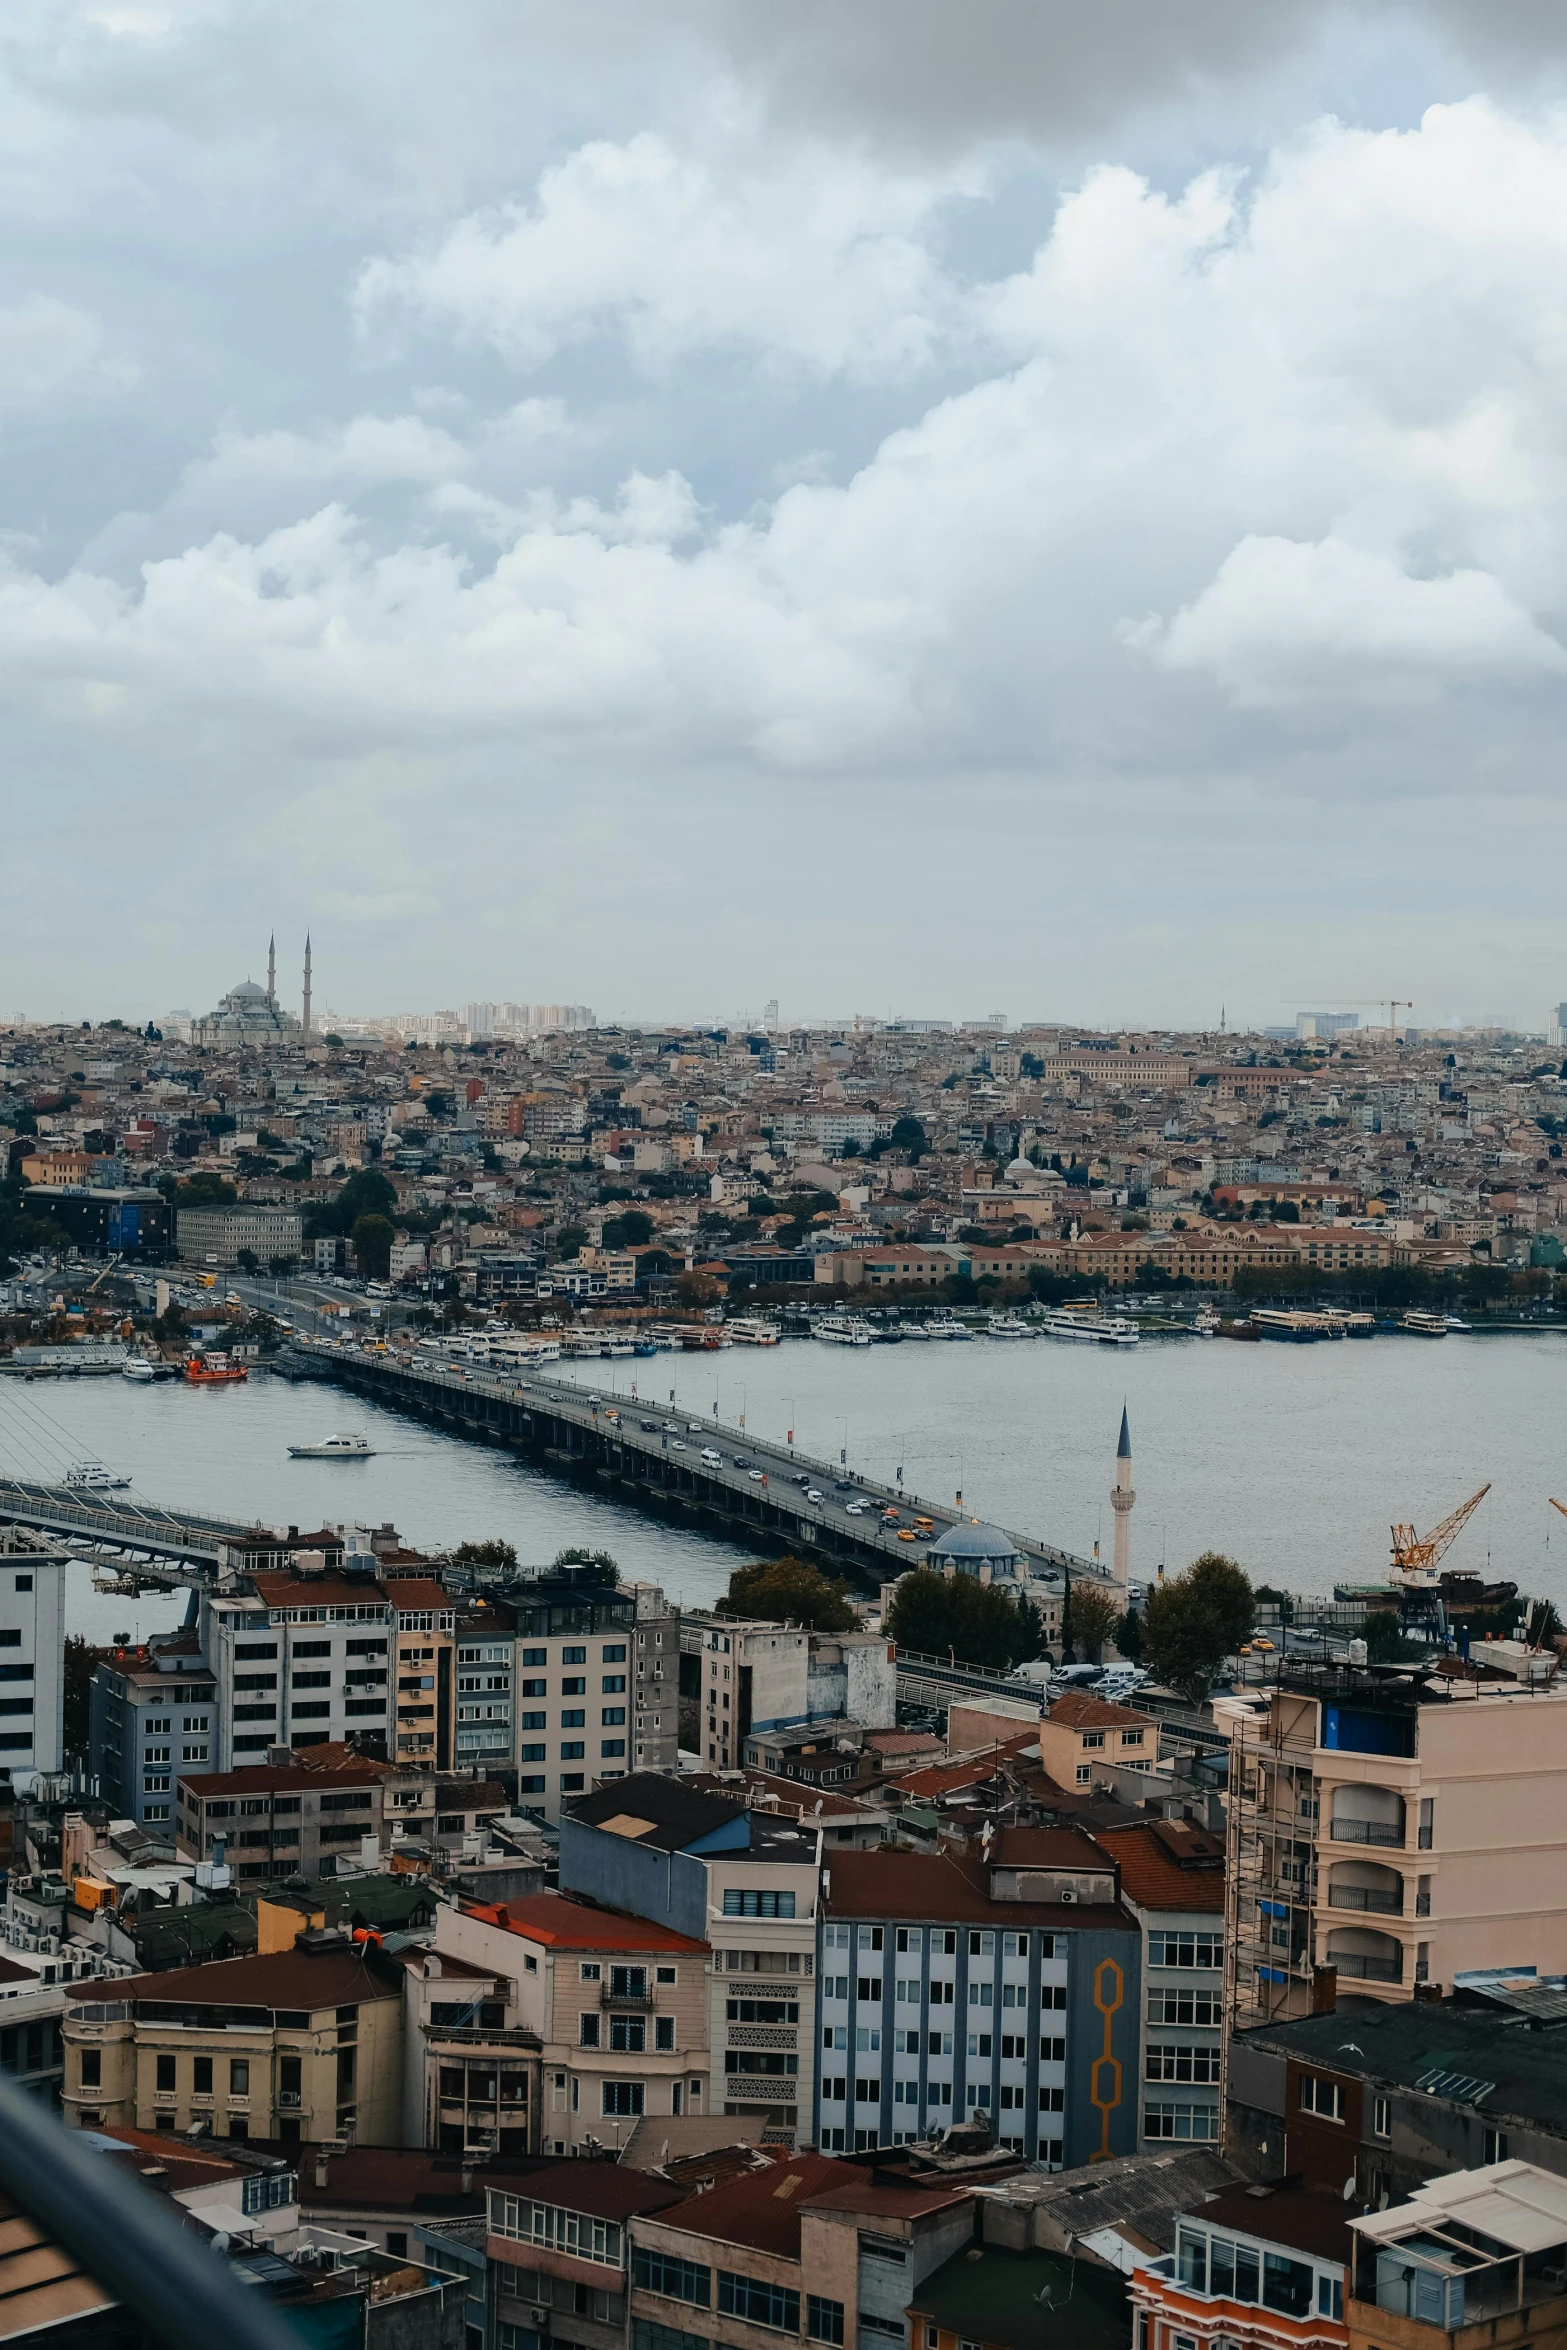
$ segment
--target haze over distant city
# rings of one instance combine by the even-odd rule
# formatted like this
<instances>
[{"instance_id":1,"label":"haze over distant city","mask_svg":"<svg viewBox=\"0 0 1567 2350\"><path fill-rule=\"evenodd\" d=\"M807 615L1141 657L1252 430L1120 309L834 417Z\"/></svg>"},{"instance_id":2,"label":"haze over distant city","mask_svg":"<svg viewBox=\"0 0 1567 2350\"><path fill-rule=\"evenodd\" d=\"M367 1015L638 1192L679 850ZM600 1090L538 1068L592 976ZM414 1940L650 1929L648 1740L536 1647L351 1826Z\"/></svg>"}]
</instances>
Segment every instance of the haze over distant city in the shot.
<instances>
[{"instance_id":1,"label":"haze over distant city","mask_svg":"<svg viewBox=\"0 0 1567 2350\"><path fill-rule=\"evenodd\" d=\"M1197 1028L1286 1024L1303 1005L1394 993L1422 1027L1502 1022L1537 1031L1566 989L1556 880L1565 834L1561 281L1567 236L1567 26L1528 0L1380 8L989 4L756 8L683 0L648 17L614 0L531 6L228 0L17 0L0 31L0 739L9 786L0 1015L138 1018L209 1007L234 980L235 941L314 933L320 1000L367 1013L528 994L640 1020L907 1013Z\"/></svg>"}]
</instances>

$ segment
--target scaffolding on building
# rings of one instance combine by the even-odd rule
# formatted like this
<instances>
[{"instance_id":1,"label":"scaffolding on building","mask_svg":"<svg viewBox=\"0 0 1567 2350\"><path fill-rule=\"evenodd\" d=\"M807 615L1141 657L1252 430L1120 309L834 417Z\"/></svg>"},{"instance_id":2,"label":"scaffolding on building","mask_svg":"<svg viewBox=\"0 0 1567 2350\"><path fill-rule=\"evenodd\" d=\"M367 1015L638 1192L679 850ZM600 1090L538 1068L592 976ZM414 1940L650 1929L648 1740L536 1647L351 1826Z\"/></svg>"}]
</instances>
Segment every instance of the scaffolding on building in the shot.
<instances>
[{"instance_id":1,"label":"scaffolding on building","mask_svg":"<svg viewBox=\"0 0 1567 2350\"><path fill-rule=\"evenodd\" d=\"M1317 1945L1317 1840L1320 1794L1312 1758L1318 1733L1315 1698L1274 1687L1265 1710L1233 1715L1227 1827L1226 1903L1226 2046L1231 2033L1313 2011Z\"/></svg>"}]
</instances>

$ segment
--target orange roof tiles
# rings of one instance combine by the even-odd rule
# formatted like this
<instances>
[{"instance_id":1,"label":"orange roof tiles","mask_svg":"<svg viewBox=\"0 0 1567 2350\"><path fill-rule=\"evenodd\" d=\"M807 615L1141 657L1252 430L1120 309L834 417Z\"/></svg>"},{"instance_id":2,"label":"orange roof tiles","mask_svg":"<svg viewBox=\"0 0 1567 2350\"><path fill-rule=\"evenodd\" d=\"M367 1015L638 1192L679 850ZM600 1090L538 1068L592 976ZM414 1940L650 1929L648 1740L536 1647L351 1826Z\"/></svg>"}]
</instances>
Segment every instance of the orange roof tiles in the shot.
<instances>
[{"instance_id":1,"label":"orange roof tiles","mask_svg":"<svg viewBox=\"0 0 1567 2350\"><path fill-rule=\"evenodd\" d=\"M1124 1894L1142 1908L1176 1911L1223 1912L1225 1892L1225 1873L1222 1865L1183 1866L1175 1860L1153 1824L1099 1830L1093 1838L1119 1866Z\"/></svg>"},{"instance_id":2,"label":"orange roof tiles","mask_svg":"<svg viewBox=\"0 0 1567 2350\"><path fill-rule=\"evenodd\" d=\"M1108 1727L1147 1727L1152 1717L1084 1691L1068 1690L1051 1703L1045 1721L1074 1729Z\"/></svg>"},{"instance_id":3,"label":"orange roof tiles","mask_svg":"<svg viewBox=\"0 0 1567 2350\"><path fill-rule=\"evenodd\" d=\"M558 1893L543 1893L492 1905L464 1903L466 1913L509 1932L551 1948L599 1950L656 1951L707 1954L709 1945L632 1914L593 1906Z\"/></svg>"}]
</instances>

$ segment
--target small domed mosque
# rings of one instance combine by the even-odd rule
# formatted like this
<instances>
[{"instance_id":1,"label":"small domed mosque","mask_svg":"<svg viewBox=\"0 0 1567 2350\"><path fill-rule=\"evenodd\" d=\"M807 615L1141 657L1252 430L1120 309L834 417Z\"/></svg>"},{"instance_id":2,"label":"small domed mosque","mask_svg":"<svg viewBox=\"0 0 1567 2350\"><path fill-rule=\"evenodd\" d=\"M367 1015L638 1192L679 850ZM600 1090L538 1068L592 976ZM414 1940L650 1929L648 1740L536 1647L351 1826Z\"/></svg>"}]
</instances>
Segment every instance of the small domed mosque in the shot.
<instances>
[{"instance_id":1,"label":"small domed mosque","mask_svg":"<svg viewBox=\"0 0 1567 2350\"><path fill-rule=\"evenodd\" d=\"M308 1040L311 1033L311 947L307 936L304 964L302 1018L297 1018L279 1005L276 992L275 939L269 942L267 987L247 980L229 991L221 1000L216 1010L192 1023L191 1043L233 1051L263 1051Z\"/></svg>"},{"instance_id":2,"label":"small domed mosque","mask_svg":"<svg viewBox=\"0 0 1567 2350\"><path fill-rule=\"evenodd\" d=\"M1014 1579L1024 1563L1011 1539L997 1528L973 1520L953 1524L941 1538L930 1546L925 1558L936 1573L948 1570L985 1582Z\"/></svg>"}]
</instances>

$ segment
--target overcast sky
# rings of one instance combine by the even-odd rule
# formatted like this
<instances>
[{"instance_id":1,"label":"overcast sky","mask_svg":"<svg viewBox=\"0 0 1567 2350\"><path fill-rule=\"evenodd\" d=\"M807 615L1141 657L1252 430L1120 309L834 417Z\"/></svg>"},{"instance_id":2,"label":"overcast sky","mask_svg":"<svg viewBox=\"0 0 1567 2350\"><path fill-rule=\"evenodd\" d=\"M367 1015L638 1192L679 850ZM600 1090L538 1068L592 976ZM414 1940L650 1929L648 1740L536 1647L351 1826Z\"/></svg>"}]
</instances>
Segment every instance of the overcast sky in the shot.
<instances>
[{"instance_id":1,"label":"overcast sky","mask_svg":"<svg viewBox=\"0 0 1567 2350\"><path fill-rule=\"evenodd\" d=\"M490 998L584 1001L618 1018L869 1012L1186 1024L1259 1021L1390 989L1425 1023L1503 1016L1538 1026L1567 988L1561 877L1567 850L1567 16L1532 0L1325 8L1283 0L662 0L9 0L0 17L0 716L5 782L0 1014L149 1017L261 974L273 926L288 986L312 929L318 1007L395 1012Z\"/></svg>"}]
</instances>

